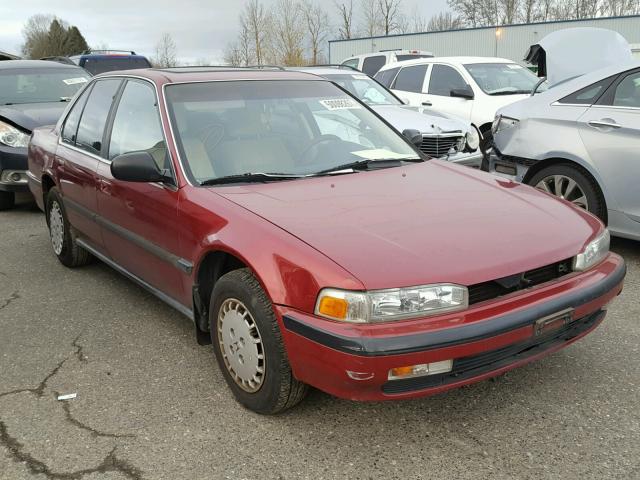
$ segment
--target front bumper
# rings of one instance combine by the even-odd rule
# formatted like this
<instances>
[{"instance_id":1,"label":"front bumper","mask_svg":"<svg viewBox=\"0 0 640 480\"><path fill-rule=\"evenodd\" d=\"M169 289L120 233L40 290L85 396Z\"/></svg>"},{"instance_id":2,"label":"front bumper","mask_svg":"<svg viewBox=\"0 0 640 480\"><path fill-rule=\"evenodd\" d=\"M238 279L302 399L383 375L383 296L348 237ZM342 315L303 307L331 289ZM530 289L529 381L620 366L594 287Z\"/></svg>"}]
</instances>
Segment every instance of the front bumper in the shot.
<instances>
[{"instance_id":1,"label":"front bumper","mask_svg":"<svg viewBox=\"0 0 640 480\"><path fill-rule=\"evenodd\" d=\"M535 162L531 160L522 158L503 155L497 148L493 147L488 153L488 171L494 175L521 183L530 167Z\"/></svg>"},{"instance_id":2,"label":"front bumper","mask_svg":"<svg viewBox=\"0 0 640 480\"><path fill-rule=\"evenodd\" d=\"M0 191L19 192L29 192L26 174L27 168L27 148L16 148L4 146L0 146ZM8 172L17 173L21 177L19 181L13 181L6 175ZM3 177L3 171L5 175Z\"/></svg>"},{"instance_id":3,"label":"front bumper","mask_svg":"<svg viewBox=\"0 0 640 480\"><path fill-rule=\"evenodd\" d=\"M329 321L285 307L277 307L288 355L295 376L300 380L338 397L356 400L381 400L418 397L437 393L494 376L560 349L592 331L604 318L606 307L621 291L626 269L624 261L616 254L610 254L603 262L589 271L569 274L561 279L523 291L471 306L468 310L430 318L382 324L344 324ZM442 361L453 359L453 371L443 374L388 381L388 371L393 368ZM535 326L538 320L567 310L571 310L572 320L561 327L538 335Z\"/></svg>"}]
</instances>

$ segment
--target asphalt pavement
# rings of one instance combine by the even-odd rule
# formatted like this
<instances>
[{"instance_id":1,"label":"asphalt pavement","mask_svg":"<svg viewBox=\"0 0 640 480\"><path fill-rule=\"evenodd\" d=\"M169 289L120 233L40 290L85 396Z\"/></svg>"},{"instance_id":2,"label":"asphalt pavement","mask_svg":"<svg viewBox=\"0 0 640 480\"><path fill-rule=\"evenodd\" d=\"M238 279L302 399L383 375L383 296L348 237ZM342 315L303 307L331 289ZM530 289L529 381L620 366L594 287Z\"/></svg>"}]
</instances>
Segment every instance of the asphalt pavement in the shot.
<instances>
[{"instance_id":1,"label":"asphalt pavement","mask_svg":"<svg viewBox=\"0 0 640 480\"><path fill-rule=\"evenodd\" d=\"M629 269L624 291L611 307L604 323L592 334L560 352L501 377L433 397L401 402L354 403L315 391L298 407L277 417L263 417L245 410L234 401L214 360L212 348L197 346L190 321L100 262L73 271L58 263L50 246L43 214L25 202L16 210L0 213L0 479L300 479L547 479L640 479L640 243L615 239L611 248L625 257ZM56 396L76 393L76 398L59 402Z\"/></svg>"}]
</instances>

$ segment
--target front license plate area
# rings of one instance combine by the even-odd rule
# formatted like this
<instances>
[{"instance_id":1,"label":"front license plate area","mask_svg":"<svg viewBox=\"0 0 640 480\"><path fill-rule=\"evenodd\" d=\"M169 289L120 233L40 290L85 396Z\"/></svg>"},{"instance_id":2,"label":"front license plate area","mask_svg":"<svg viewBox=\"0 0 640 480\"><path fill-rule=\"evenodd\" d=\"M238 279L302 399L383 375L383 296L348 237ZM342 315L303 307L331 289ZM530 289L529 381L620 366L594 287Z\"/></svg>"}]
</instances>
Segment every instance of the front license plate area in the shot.
<instances>
[{"instance_id":1,"label":"front license plate area","mask_svg":"<svg viewBox=\"0 0 640 480\"><path fill-rule=\"evenodd\" d=\"M537 320L534 325L534 336L541 336L545 334L559 329L573 321L574 311L573 307L564 310Z\"/></svg>"}]
</instances>

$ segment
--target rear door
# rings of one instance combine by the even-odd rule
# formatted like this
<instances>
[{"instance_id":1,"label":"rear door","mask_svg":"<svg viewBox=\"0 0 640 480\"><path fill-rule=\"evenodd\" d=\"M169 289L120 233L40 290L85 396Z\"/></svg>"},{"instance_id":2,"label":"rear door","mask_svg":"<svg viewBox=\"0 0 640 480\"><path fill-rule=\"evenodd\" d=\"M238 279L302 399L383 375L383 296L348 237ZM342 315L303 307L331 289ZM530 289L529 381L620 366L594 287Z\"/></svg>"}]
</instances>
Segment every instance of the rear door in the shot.
<instances>
[{"instance_id":1,"label":"rear door","mask_svg":"<svg viewBox=\"0 0 640 480\"><path fill-rule=\"evenodd\" d=\"M415 106L422 106L424 99L424 87L429 66L427 63L422 65L414 65L401 68L392 84L392 88L399 98L410 105Z\"/></svg>"},{"instance_id":2,"label":"rear door","mask_svg":"<svg viewBox=\"0 0 640 480\"><path fill-rule=\"evenodd\" d=\"M96 196L97 184L97 169L102 160L100 156L102 145L104 129L113 99L121 83L121 79L106 79L96 81L83 92L73 106L63 124L60 144L56 151L56 162L65 209L70 222L79 232L98 248L102 245L100 228L93 218L97 210Z\"/></svg>"},{"instance_id":3,"label":"rear door","mask_svg":"<svg viewBox=\"0 0 640 480\"><path fill-rule=\"evenodd\" d=\"M426 102L436 110L457 116L471 122L472 107L474 101L463 98L451 97L451 89L461 89L469 86L462 75L457 69L450 65L440 64L432 64L432 68L428 85L427 94L425 97Z\"/></svg>"},{"instance_id":4,"label":"rear door","mask_svg":"<svg viewBox=\"0 0 640 480\"><path fill-rule=\"evenodd\" d=\"M179 228L177 215L178 189L173 183L148 183L126 182L115 179L111 174L110 163L118 155L138 151L148 151L161 169L174 173L161 125L155 89L149 82L135 79L128 79L117 102L107 134L105 155L106 159L99 167L98 210L101 220L105 247L109 255L117 264L161 292L178 301L183 298L182 277L190 268L177 257Z\"/></svg>"},{"instance_id":5,"label":"rear door","mask_svg":"<svg viewBox=\"0 0 640 480\"><path fill-rule=\"evenodd\" d=\"M640 177L640 69L622 74L598 101L587 110L579 120L580 134L592 160L601 176L602 180L610 194L615 197L621 210L635 221L640 222L640 188L638 184Z\"/></svg>"}]
</instances>

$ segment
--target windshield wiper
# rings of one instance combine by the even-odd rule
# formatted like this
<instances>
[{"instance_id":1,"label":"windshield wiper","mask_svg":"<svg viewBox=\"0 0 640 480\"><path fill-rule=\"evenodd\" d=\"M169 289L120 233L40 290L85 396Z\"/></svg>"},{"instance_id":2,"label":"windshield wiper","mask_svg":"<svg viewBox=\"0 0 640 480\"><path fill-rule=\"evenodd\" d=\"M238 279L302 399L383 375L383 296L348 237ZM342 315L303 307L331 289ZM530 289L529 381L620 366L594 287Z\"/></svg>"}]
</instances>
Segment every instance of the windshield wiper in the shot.
<instances>
[{"instance_id":1,"label":"windshield wiper","mask_svg":"<svg viewBox=\"0 0 640 480\"><path fill-rule=\"evenodd\" d=\"M252 173L246 173L226 176L205 180L199 183L202 186L219 185L237 183L251 183L273 181L297 179L306 177L303 175L275 173L266 173L258 172Z\"/></svg>"},{"instance_id":2,"label":"windshield wiper","mask_svg":"<svg viewBox=\"0 0 640 480\"><path fill-rule=\"evenodd\" d=\"M390 168L402 165L402 162L422 162L426 160L419 158L404 158L400 159L379 159L375 160L369 159L364 159L336 166L317 172L316 175L328 174L345 170L351 170L355 171L360 170L370 170L372 166L376 169Z\"/></svg>"},{"instance_id":3,"label":"windshield wiper","mask_svg":"<svg viewBox=\"0 0 640 480\"><path fill-rule=\"evenodd\" d=\"M526 94L530 94L532 90L510 90L508 91L501 91L492 93L489 95L496 96L509 95Z\"/></svg>"}]
</instances>

